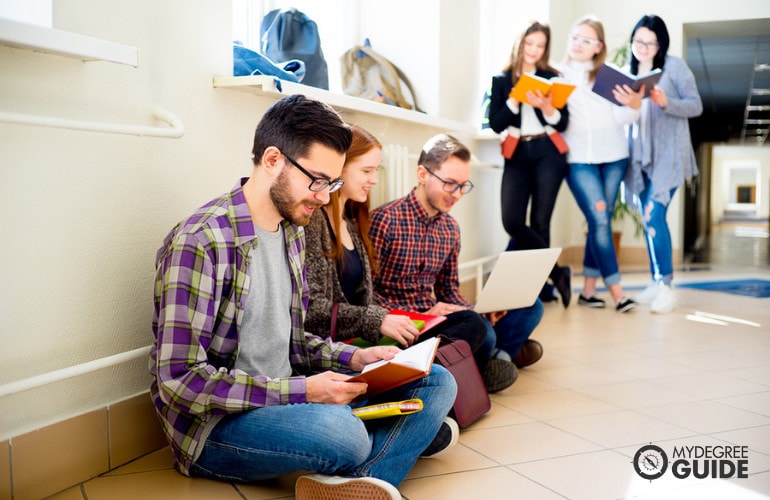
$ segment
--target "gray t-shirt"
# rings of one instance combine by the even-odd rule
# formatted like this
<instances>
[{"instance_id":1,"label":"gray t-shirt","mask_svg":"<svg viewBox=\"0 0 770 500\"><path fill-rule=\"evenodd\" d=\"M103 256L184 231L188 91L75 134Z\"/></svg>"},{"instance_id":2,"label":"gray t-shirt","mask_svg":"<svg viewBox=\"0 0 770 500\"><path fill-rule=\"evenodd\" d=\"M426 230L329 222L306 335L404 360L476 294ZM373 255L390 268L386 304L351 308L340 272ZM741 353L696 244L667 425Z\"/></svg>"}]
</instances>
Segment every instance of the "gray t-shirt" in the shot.
<instances>
[{"instance_id":1,"label":"gray t-shirt","mask_svg":"<svg viewBox=\"0 0 770 500\"><path fill-rule=\"evenodd\" d=\"M289 358L289 351L291 332L291 276L288 261L283 226L279 225L278 231L271 232L255 227L259 244L250 253L250 286L246 300L240 333L240 345L235 367L253 375L261 375L273 378L289 377L292 373Z\"/></svg>"}]
</instances>

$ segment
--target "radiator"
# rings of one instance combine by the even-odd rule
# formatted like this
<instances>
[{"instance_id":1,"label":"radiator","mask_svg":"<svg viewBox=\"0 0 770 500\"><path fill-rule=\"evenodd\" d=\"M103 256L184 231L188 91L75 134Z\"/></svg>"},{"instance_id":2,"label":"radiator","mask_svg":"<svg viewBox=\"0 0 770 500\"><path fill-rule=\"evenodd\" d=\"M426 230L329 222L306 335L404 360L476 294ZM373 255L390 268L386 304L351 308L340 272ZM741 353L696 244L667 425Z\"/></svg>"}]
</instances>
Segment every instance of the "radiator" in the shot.
<instances>
[{"instance_id":1,"label":"radiator","mask_svg":"<svg viewBox=\"0 0 770 500\"><path fill-rule=\"evenodd\" d=\"M411 166L409 150L407 146L395 144L384 144L383 149L382 165L384 166L383 178L381 178L382 187L379 191L381 196L385 196L380 202L390 201L404 196L409 193L413 185L411 180L414 175L413 171L417 167Z\"/></svg>"}]
</instances>

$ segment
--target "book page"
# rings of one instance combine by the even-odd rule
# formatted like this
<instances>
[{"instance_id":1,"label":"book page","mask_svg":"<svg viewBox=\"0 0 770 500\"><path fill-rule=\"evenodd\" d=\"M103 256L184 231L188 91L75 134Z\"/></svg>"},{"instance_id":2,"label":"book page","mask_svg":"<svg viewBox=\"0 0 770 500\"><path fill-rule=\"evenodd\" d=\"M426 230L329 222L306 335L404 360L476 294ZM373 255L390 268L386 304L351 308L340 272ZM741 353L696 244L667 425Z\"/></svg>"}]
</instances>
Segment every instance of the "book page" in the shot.
<instances>
[{"instance_id":1,"label":"book page","mask_svg":"<svg viewBox=\"0 0 770 500\"><path fill-rule=\"evenodd\" d=\"M440 339L435 337L413 345L406 349L399 352L395 357L390 360L382 360L366 365L361 373L365 373L373 369L388 363L393 363L412 367L421 371L426 371L432 362L437 345Z\"/></svg>"}]
</instances>

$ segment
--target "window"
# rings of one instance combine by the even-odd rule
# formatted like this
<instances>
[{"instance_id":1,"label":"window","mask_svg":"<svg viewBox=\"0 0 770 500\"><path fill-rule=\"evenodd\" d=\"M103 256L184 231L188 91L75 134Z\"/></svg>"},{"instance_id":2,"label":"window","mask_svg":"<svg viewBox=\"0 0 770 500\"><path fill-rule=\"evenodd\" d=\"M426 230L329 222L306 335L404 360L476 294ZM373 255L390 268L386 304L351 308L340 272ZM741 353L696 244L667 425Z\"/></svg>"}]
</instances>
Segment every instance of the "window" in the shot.
<instances>
[{"instance_id":1,"label":"window","mask_svg":"<svg viewBox=\"0 0 770 500\"><path fill-rule=\"evenodd\" d=\"M20 22L52 28L53 11L52 0L0 0L0 17Z\"/></svg>"}]
</instances>

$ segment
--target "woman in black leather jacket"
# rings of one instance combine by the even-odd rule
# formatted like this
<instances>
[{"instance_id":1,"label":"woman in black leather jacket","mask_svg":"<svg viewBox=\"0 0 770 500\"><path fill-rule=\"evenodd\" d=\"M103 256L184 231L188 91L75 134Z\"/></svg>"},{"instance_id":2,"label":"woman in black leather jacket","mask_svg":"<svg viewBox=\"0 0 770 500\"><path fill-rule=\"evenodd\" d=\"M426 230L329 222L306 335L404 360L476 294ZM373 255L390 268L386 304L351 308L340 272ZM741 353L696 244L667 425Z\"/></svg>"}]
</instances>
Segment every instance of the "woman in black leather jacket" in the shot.
<instances>
[{"instance_id":1,"label":"woman in black leather jacket","mask_svg":"<svg viewBox=\"0 0 770 500\"><path fill-rule=\"evenodd\" d=\"M501 196L503 226L512 239L508 249L530 249L550 247L550 223L557 195L568 170L565 154L567 149L560 133L566 129L569 115L567 105L559 110L553 105L551 95L531 91L527 93L527 102L520 102L509 95L522 73L530 73L549 80L559 75L550 65L550 26L535 21L523 33L513 48L510 61L501 73L492 78L488 111L488 121L491 128L502 135L502 151L505 160ZM565 308L569 305L571 294L571 268L556 264L550 275ZM531 202L528 225L527 210Z\"/></svg>"}]
</instances>

